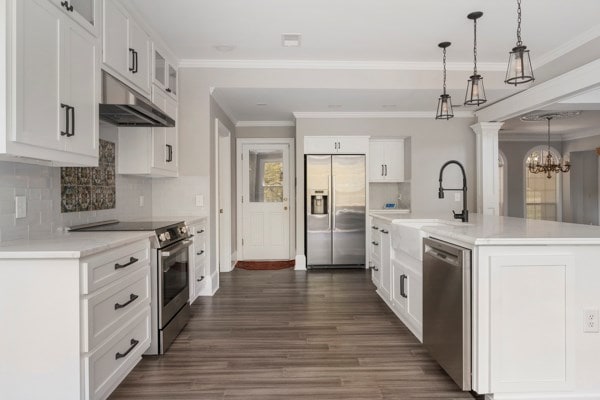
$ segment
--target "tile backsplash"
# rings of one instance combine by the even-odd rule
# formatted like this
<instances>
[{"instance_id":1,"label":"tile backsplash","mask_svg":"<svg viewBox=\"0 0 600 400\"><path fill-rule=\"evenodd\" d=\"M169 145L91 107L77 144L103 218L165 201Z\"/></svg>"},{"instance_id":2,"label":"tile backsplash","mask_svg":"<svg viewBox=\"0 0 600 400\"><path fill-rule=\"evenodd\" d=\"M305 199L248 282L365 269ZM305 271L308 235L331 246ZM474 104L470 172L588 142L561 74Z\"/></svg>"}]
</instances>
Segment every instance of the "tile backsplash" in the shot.
<instances>
[{"instance_id":1,"label":"tile backsplash","mask_svg":"<svg viewBox=\"0 0 600 400\"><path fill-rule=\"evenodd\" d=\"M66 213L70 212L103 210L116 208L116 187L115 183L116 167L115 161L116 157L116 143L100 139L99 144L99 163L98 167L61 167L61 212Z\"/></svg>"},{"instance_id":2,"label":"tile backsplash","mask_svg":"<svg viewBox=\"0 0 600 400\"><path fill-rule=\"evenodd\" d=\"M397 204L397 208L404 209L410 209L410 182L402 182L400 183L370 183L370 193L369 197L370 205L370 209L383 209L386 203L393 203Z\"/></svg>"}]
</instances>

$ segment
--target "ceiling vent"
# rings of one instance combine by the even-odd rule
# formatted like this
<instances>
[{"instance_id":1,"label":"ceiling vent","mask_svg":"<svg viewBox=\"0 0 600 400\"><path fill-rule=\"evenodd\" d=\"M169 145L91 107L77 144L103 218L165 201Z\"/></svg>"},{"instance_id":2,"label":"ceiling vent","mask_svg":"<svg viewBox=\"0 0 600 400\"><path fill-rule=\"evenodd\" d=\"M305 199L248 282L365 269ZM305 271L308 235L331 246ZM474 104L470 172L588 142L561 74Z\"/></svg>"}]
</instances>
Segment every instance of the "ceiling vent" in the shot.
<instances>
[{"instance_id":1,"label":"ceiling vent","mask_svg":"<svg viewBox=\"0 0 600 400\"><path fill-rule=\"evenodd\" d=\"M301 36L300 34L290 33L284 33L286 34L282 34L282 46L287 47L300 47L301 43Z\"/></svg>"}]
</instances>

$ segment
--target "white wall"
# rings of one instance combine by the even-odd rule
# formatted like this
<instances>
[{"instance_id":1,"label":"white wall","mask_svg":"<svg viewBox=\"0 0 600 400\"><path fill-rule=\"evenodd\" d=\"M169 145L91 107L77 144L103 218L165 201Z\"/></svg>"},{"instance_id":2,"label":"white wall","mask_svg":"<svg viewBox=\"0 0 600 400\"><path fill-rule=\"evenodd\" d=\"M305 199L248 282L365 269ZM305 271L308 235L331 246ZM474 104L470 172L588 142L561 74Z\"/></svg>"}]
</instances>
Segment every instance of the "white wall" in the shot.
<instances>
[{"instance_id":1,"label":"white wall","mask_svg":"<svg viewBox=\"0 0 600 400\"><path fill-rule=\"evenodd\" d=\"M152 183L150 179L131 176L116 175L116 209L107 210L67 213L61 213L60 168L9 162L0 162L0 241L20 239L36 239L43 238L64 227L91 222L112 219L122 219L149 218L152 213ZM15 195L25 195L27 199L27 218L15 219ZM102 124L100 128L100 137L116 143L116 151L119 151L117 131L113 126ZM139 208L139 195L144 195L145 205Z\"/></svg>"},{"instance_id":2,"label":"white wall","mask_svg":"<svg viewBox=\"0 0 600 400\"><path fill-rule=\"evenodd\" d=\"M411 137L411 209L417 213L433 213L444 212L451 216L451 210L461 211L463 202L455 202L452 194L441 200L437 197L439 171L444 162L452 159L460 161L466 167L468 186L468 204L471 212L475 212L476 206L475 135L470 127L475 121L469 118L457 118L447 121L438 121L434 119L390 118L382 119L297 119L297 147L296 171L299 193L303 193L304 171L304 137L319 135L368 135L374 137ZM298 196L296 204L297 208L297 254L304 254L304 196ZM462 187L462 179L458 168L449 167L444 174L444 187Z\"/></svg>"},{"instance_id":3,"label":"white wall","mask_svg":"<svg viewBox=\"0 0 600 400\"><path fill-rule=\"evenodd\" d=\"M238 126L236 129L236 137L239 138L294 138L296 133L296 126L285 126L281 127L273 126L247 127L242 127Z\"/></svg>"}]
</instances>

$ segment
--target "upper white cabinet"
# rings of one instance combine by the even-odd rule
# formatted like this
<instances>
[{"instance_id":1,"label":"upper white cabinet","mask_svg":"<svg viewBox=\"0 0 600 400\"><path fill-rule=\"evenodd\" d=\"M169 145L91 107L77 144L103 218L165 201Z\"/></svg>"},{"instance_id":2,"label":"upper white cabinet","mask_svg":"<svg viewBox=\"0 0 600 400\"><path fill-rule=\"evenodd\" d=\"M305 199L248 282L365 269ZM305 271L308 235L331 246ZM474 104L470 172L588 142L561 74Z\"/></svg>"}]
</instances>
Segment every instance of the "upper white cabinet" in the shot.
<instances>
[{"instance_id":1,"label":"upper white cabinet","mask_svg":"<svg viewBox=\"0 0 600 400\"><path fill-rule=\"evenodd\" d=\"M119 129L118 174L124 174L143 175L151 177L176 177L178 173L178 139L177 126L170 128L161 127L147 128L136 128L124 127ZM152 101L173 119L177 120L177 103L154 85Z\"/></svg>"},{"instance_id":2,"label":"upper white cabinet","mask_svg":"<svg viewBox=\"0 0 600 400\"><path fill-rule=\"evenodd\" d=\"M405 158L404 143L404 139L371 139L369 145L369 182L403 182L405 179L404 162Z\"/></svg>"},{"instance_id":3,"label":"upper white cabinet","mask_svg":"<svg viewBox=\"0 0 600 400\"><path fill-rule=\"evenodd\" d=\"M104 67L129 83L145 95L150 96L150 38L122 6L113 0L104 0L103 58Z\"/></svg>"},{"instance_id":4,"label":"upper white cabinet","mask_svg":"<svg viewBox=\"0 0 600 400\"><path fill-rule=\"evenodd\" d=\"M177 82L177 69L174 63L168 60L163 51L157 48L155 44L153 46L153 83L171 96L176 100L178 91Z\"/></svg>"},{"instance_id":5,"label":"upper white cabinet","mask_svg":"<svg viewBox=\"0 0 600 400\"><path fill-rule=\"evenodd\" d=\"M369 146L369 140L368 136L305 136L304 141L304 154L366 154Z\"/></svg>"},{"instance_id":6,"label":"upper white cabinet","mask_svg":"<svg viewBox=\"0 0 600 400\"><path fill-rule=\"evenodd\" d=\"M75 21L95 36L99 37L101 26L101 0L49 0L53 3L66 14Z\"/></svg>"},{"instance_id":7,"label":"upper white cabinet","mask_svg":"<svg viewBox=\"0 0 600 400\"><path fill-rule=\"evenodd\" d=\"M10 159L15 156L47 161L54 165L96 165L98 157L98 108L100 89L98 78L99 72L99 46L95 37L47 0L33 0L23 1L13 0L5 3L8 12L3 13L8 32L15 32L7 38L7 54L15 54L14 68L3 69L0 73L11 96L6 97L6 107L0 107L0 113L6 113L3 117L7 124L2 139L5 143L1 150L3 159Z\"/></svg>"}]
</instances>

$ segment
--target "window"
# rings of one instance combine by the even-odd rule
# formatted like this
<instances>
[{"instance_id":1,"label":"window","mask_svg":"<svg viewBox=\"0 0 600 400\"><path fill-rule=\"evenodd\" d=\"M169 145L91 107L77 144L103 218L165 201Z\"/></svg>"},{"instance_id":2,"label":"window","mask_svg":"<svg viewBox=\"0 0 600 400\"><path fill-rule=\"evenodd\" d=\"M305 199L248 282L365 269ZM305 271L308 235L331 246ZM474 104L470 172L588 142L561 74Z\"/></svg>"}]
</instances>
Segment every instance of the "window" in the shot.
<instances>
[{"instance_id":1,"label":"window","mask_svg":"<svg viewBox=\"0 0 600 400\"><path fill-rule=\"evenodd\" d=\"M543 162L548 152L547 147L536 147L529 152L525 161L525 217L529 219L548 220L558 221L559 217L558 202L559 198L558 193L559 188L558 175L552 172L550 179L547 175L542 173L536 174L529 172L528 167L529 163L534 162ZM555 161L559 159L558 153L551 149L550 154L554 157Z\"/></svg>"},{"instance_id":2,"label":"window","mask_svg":"<svg viewBox=\"0 0 600 400\"><path fill-rule=\"evenodd\" d=\"M283 152L280 150L250 150L249 155L249 175L250 202L283 202Z\"/></svg>"}]
</instances>

